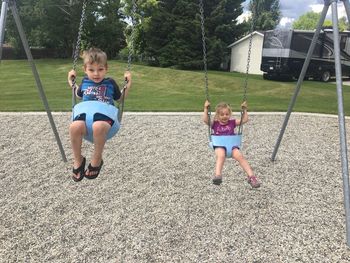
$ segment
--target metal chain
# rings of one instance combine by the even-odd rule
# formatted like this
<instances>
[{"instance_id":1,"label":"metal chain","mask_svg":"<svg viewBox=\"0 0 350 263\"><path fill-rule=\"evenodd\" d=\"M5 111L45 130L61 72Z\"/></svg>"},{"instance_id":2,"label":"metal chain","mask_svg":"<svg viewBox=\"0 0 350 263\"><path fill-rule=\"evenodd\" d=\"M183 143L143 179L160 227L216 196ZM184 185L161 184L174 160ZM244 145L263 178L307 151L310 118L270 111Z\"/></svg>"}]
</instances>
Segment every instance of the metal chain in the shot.
<instances>
[{"instance_id":1,"label":"metal chain","mask_svg":"<svg viewBox=\"0 0 350 263\"><path fill-rule=\"evenodd\" d=\"M248 50L247 61L245 77L243 88L243 98L242 102L247 101L247 96L248 82L249 72L251 57L251 53L253 36L253 32L255 27L255 23L256 15L255 5L253 3L252 8L252 21L250 29L249 43ZM240 124L238 130L238 134L242 134L243 132L243 122L242 124L243 116L244 113L242 109L241 114L241 119Z\"/></svg>"},{"instance_id":2,"label":"metal chain","mask_svg":"<svg viewBox=\"0 0 350 263\"><path fill-rule=\"evenodd\" d=\"M134 46L135 30L136 20L135 16L136 16L137 5L136 0L132 0L132 5L131 16L132 26L130 40L128 53L127 70L127 71L131 71L132 56L134 53ZM121 92L122 94L120 99L119 108L118 119L120 124L122 117L124 110L125 92L127 88L128 81L125 79L124 81L123 88Z\"/></svg>"},{"instance_id":3,"label":"metal chain","mask_svg":"<svg viewBox=\"0 0 350 263\"><path fill-rule=\"evenodd\" d=\"M204 75L205 81L205 86L206 100L210 101L209 93L208 80L207 58L206 49L206 42L205 29L204 22L205 24L204 13L204 9L203 0L199 0L199 3L201 23L202 42L203 56ZM208 110L208 135L210 142L211 140L211 129L210 125L211 119L211 110L209 105Z\"/></svg>"},{"instance_id":4,"label":"metal chain","mask_svg":"<svg viewBox=\"0 0 350 263\"><path fill-rule=\"evenodd\" d=\"M77 65L77 61L79 56L80 49L81 39L82 32L85 19L86 8L87 4L87 0L84 0L82 8L82 10L79 27L78 32L78 34L76 46L74 52L73 66L73 70L76 70ZM72 81L72 108L75 106L76 102L76 96L75 91L76 79L75 77Z\"/></svg>"}]
</instances>

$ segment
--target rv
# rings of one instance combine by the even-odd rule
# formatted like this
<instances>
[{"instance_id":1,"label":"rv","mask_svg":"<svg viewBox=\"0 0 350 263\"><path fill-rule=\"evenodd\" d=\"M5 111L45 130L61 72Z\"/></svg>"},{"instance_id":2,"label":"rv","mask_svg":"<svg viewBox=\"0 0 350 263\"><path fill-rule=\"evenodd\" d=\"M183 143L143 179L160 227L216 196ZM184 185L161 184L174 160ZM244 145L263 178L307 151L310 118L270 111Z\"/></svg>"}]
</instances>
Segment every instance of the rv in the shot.
<instances>
[{"instance_id":1,"label":"rv","mask_svg":"<svg viewBox=\"0 0 350 263\"><path fill-rule=\"evenodd\" d=\"M262 55L261 69L264 73L263 75L264 79L286 78L290 79L299 77L303 65L315 31L295 30L286 30L277 29L264 32L264 37ZM329 81L331 77L335 76L334 54L333 39L333 34L332 30L322 30L318 39L308 68L305 77L306 79L311 78L315 80L320 80L325 82ZM350 30L343 32L339 32L340 44L340 57L341 61L342 75L348 77L350 76Z\"/></svg>"}]
</instances>

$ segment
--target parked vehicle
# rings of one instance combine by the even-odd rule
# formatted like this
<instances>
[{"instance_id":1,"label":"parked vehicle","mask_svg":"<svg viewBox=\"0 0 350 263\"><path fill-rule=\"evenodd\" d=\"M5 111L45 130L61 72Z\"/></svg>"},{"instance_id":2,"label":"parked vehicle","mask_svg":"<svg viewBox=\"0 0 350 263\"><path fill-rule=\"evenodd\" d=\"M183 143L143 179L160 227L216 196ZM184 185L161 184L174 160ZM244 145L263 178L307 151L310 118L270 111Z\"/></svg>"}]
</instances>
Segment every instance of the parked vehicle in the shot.
<instances>
[{"instance_id":1,"label":"parked vehicle","mask_svg":"<svg viewBox=\"0 0 350 263\"><path fill-rule=\"evenodd\" d=\"M263 76L265 79L286 78L298 78L299 76L314 35L314 31L296 30L285 30L277 29L264 32L264 37L262 55L261 69L264 73ZM321 31L314 50L305 78L312 78L316 80L320 80L325 82L329 81L331 77L335 76L333 33L331 29ZM339 32L340 44L340 52L342 75L346 77L350 77L350 31Z\"/></svg>"}]
</instances>

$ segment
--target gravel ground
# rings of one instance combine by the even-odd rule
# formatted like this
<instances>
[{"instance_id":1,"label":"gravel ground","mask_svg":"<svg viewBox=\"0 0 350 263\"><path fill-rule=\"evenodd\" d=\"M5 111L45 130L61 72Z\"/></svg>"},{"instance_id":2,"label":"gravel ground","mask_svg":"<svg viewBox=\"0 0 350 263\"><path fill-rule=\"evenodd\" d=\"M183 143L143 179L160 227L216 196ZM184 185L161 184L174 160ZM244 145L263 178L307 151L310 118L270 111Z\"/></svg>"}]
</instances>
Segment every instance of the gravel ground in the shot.
<instances>
[{"instance_id":1,"label":"gravel ground","mask_svg":"<svg viewBox=\"0 0 350 263\"><path fill-rule=\"evenodd\" d=\"M262 188L251 190L241 169L233 160L227 160L224 171L224 180L221 186L213 186L210 180L214 170L214 153L208 148L207 129L201 122L199 114L178 115L125 113L120 133L106 145L102 172L96 180L86 180L76 183L70 178L72 154L69 145L68 128L71 114L63 113L53 114L69 163L63 163L46 114L19 114L1 113L0 146L0 190L0 262L112 262L116 263L127 262L198 262L202 263L245 262L253 263L306 262L350 262L350 251L347 247L337 117L293 114L291 118L275 162L269 161L284 117L280 114L252 114L249 123L245 126L243 152L262 182ZM92 145L84 142L83 149L85 155L90 160Z\"/></svg>"}]
</instances>

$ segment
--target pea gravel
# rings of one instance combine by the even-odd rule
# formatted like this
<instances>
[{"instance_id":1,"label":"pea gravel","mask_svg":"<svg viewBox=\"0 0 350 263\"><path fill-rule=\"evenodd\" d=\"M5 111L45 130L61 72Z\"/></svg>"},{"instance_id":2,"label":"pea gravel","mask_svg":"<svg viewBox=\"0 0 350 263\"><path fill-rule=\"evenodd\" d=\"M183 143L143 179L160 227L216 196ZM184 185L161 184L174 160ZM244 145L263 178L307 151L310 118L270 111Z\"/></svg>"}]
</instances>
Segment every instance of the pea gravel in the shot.
<instances>
[{"instance_id":1,"label":"pea gravel","mask_svg":"<svg viewBox=\"0 0 350 263\"><path fill-rule=\"evenodd\" d=\"M162 114L128 113L124 115L122 128L116 137L107 143L104 154L104 164L100 176L95 180L83 180L77 184L70 178L72 153L69 144L68 129L70 113L54 113L54 119L69 161L63 162L46 115L27 113L1 113L0 146L0 262L100 262L107 263L136 262L182 262L218 263L229 262L247 263L312 262L350 262L350 252L346 245L345 218L341 167L339 151L338 119L331 116L293 113L275 162L269 161L285 114L251 114L249 123L244 127L244 143L242 151L262 182L261 189L252 190L245 180L245 175L233 160L226 160L222 186L214 186L210 179L213 174L215 161L213 152L208 148L207 129L202 123L199 113L187 114ZM93 145L83 142L83 154L90 160ZM350 124L347 119L347 131Z\"/></svg>"}]
</instances>

